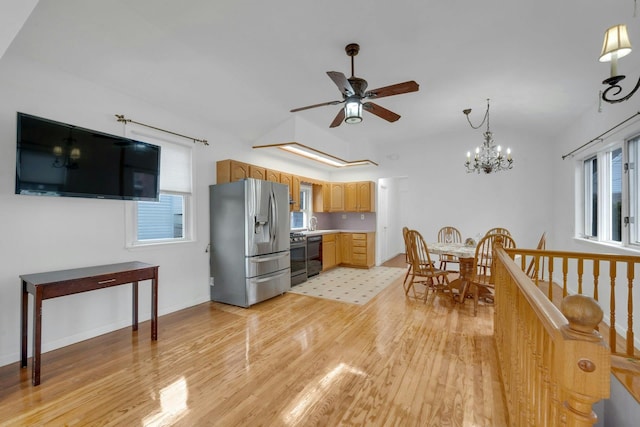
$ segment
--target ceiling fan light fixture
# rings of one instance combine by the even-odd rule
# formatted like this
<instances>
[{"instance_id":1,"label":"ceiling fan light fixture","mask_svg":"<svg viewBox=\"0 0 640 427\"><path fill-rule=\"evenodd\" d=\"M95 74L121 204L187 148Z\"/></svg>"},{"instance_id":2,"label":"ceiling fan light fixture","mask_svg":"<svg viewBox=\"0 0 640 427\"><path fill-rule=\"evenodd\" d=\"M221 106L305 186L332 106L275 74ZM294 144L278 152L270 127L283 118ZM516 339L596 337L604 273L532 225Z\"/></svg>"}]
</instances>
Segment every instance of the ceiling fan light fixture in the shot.
<instances>
[{"instance_id":1,"label":"ceiling fan light fixture","mask_svg":"<svg viewBox=\"0 0 640 427\"><path fill-rule=\"evenodd\" d=\"M355 97L351 97L346 100L345 109L345 123L352 124L360 123L362 120L362 105L359 99Z\"/></svg>"}]
</instances>

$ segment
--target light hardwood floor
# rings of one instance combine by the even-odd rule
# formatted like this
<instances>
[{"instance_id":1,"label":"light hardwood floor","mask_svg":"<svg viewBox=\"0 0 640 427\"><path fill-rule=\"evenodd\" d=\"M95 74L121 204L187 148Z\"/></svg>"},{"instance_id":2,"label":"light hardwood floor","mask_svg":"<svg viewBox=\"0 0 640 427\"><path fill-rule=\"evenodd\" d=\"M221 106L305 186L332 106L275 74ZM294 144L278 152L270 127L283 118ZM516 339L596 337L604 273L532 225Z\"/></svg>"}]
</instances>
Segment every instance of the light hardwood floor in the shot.
<instances>
[{"instance_id":1,"label":"light hardwood floor","mask_svg":"<svg viewBox=\"0 0 640 427\"><path fill-rule=\"evenodd\" d=\"M33 387L30 382L30 369L20 369L18 363L0 367L0 425L58 425L301 426L506 426L505 404L492 337L493 306L480 306L477 318L472 316L472 303L456 308L448 297L441 295L428 304L405 297L400 278L364 307L289 293L246 309L210 302L160 317L158 342L149 341L149 322L144 322L135 335L127 328L43 354L41 386Z\"/></svg>"}]
</instances>

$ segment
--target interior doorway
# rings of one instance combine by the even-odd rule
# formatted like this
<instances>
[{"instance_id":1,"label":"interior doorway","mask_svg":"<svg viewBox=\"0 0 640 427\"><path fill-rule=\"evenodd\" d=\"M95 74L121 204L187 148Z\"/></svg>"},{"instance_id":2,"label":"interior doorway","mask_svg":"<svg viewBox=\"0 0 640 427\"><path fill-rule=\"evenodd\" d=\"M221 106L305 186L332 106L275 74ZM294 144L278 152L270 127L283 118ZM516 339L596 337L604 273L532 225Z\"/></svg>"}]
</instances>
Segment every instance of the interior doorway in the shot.
<instances>
[{"instance_id":1,"label":"interior doorway","mask_svg":"<svg viewBox=\"0 0 640 427\"><path fill-rule=\"evenodd\" d=\"M407 186L408 177L391 177L389 178L379 178L377 185L377 215L376 264L380 265L385 262L404 252L404 243L402 237L402 226L406 221L407 215L401 207L406 205L406 191L403 191Z\"/></svg>"}]
</instances>

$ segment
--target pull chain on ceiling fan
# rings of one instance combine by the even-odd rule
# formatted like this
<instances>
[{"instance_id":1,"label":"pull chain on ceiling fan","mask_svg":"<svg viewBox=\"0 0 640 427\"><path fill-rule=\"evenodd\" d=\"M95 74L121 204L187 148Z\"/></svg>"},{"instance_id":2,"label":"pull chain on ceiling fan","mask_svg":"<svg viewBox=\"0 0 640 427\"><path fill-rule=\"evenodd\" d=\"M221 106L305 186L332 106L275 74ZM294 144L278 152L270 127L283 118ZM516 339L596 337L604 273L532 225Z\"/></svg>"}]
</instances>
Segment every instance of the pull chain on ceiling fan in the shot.
<instances>
[{"instance_id":1,"label":"pull chain on ceiling fan","mask_svg":"<svg viewBox=\"0 0 640 427\"><path fill-rule=\"evenodd\" d=\"M343 99L339 100L316 104L290 110L292 113L322 106L335 105L345 103L345 107L340 110L330 125L331 128L339 126L343 121L347 123L358 123L362 121L362 109L390 122L396 122L401 116L370 101L362 102L367 99L372 99L418 91L420 86L414 81L409 81L366 91L368 84L366 80L355 76L354 67L354 57L359 53L360 45L352 43L345 46L345 51L351 59L351 77L347 79L343 73L335 71L327 71L328 75L341 92Z\"/></svg>"}]
</instances>

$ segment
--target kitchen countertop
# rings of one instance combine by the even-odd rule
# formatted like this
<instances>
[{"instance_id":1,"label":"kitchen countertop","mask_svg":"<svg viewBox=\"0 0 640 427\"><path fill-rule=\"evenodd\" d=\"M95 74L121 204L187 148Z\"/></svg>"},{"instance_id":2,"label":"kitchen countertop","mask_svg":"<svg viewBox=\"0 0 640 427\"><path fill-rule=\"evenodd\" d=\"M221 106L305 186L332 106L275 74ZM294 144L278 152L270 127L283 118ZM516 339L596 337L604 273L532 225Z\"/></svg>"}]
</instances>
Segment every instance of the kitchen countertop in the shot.
<instances>
[{"instance_id":1,"label":"kitchen countertop","mask_svg":"<svg viewBox=\"0 0 640 427\"><path fill-rule=\"evenodd\" d=\"M314 236L327 234L346 233L364 233L375 232L375 230L357 230L337 229L334 229L330 230L323 230L307 231L303 231L303 233L307 236Z\"/></svg>"}]
</instances>

